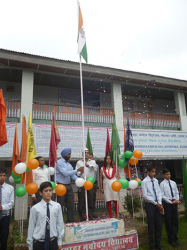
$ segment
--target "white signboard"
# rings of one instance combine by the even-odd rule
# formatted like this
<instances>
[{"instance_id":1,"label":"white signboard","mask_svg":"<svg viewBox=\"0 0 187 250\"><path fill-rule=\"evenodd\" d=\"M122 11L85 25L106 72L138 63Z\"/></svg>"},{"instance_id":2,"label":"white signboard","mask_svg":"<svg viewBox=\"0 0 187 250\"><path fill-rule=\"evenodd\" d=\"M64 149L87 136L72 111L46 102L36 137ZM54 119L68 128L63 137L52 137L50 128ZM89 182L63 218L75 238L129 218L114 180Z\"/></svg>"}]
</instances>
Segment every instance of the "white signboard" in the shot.
<instances>
[{"instance_id":1,"label":"white signboard","mask_svg":"<svg viewBox=\"0 0 187 250\"><path fill-rule=\"evenodd\" d=\"M94 224L83 226L74 227L74 237L75 241L86 241L94 239L109 237L116 236L118 235L118 222L117 221L113 222L103 223L99 225L98 224L94 225Z\"/></svg>"},{"instance_id":2,"label":"white signboard","mask_svg":"<svg viewBox=\"0 0 187 250\"><path fill-rule=\"evenodd\" d=\"M15 135L15 123L6 123L6 127L7 133L8 142L2 146L0 148L0 157L7 158L12 157L13 151L14 133Z\"/></svg>"}]
</instances>

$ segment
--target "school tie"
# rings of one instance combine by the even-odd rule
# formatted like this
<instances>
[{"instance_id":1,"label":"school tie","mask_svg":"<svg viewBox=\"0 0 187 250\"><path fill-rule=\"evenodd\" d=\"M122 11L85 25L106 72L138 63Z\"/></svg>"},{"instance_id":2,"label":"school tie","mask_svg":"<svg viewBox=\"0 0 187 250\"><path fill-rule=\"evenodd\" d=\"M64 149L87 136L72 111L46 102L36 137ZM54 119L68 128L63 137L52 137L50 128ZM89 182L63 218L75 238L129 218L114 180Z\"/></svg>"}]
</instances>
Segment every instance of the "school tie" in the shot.
<instances>
[{"instance_id":1,"label":"school tie","mask_svg":"<svg viewBox=\"0 0 187 250\"><path fill-rule=\"evenodd\" d=\"M155 196L155 201L158 202L156 192L154 185L154 181L152 179L151 182L152 180L152 185Z\"/></svg>"},{"instance_id":2,"label":"school tie","mask_svg":"<svg viewBox=\"0 0 187 250\"><path fill-rule=\"evenodd\" d=\"M2 206L2 186L0 186L0 203ZM2 209L0 212L0 221L2 218Z\"/></svg>"},{"instance_id":3,"label":"school tie","mask_svg":"<svg viewBox=\"0 0 187 250\"><path fill-rule=\"evenodd\" d=\"M174 196L173 192L170 181L169 182L170 190L171 192L172 200L174 200Z\"/></svg>"},{"instance_id":4,"label":"school tie","mask_svg":"<svg viewBox=\"0 0 187 250\"><path fill-rule=\"evenodd\" d=\"M49 203L47 203L47 209L46 224L46 230L45 237L44 250L50 250L50 216Z\"/></svg>"}]
</instances>

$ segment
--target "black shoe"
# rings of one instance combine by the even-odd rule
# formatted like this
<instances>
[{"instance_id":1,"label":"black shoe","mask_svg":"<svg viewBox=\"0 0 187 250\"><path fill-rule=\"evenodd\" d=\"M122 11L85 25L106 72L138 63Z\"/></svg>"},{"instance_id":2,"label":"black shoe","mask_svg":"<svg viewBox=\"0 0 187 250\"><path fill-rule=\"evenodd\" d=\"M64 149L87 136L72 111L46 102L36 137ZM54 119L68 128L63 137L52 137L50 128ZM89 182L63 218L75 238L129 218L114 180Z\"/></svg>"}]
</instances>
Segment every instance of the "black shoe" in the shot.
<instances>
[{"instance_id":1,"label":"black shoe","mask_svg":"<svg viewBox=\"0 0 187 250\"><path fill-rule=\"evenodd\" d=\"M174 242L173 242L169 244L171 245L171 246L175 248L179 246Z\"/></svg>"},{"instance_id":2,"label":"black shoe","mask_svg":"<svg viewBox=\"0 0 187 250\"><path fill-rule=\"evenodd\" d=\"M155 248L153 247L151 247L150 250L155 250Z\"/></svg>"},{"instance_id":3,"label":"black shoe","mask_svg":"<svg viewBox=\"0 0 187 250\"><path fill-rule=\"evenodd\" d=\"M177 246L181 246L181 244L177 241L175 241L175 243Z\"/></svg>"},{"instance_id":4,"label":"black shoe","mask_svg":"<svg viewBox=\"0 0 187 250\"><path fill-rule=\"evenodd\" d=\"M155 245L156 249L161 250L165 250L160 246L156 246Z\"/></svg>"}]
</instances>

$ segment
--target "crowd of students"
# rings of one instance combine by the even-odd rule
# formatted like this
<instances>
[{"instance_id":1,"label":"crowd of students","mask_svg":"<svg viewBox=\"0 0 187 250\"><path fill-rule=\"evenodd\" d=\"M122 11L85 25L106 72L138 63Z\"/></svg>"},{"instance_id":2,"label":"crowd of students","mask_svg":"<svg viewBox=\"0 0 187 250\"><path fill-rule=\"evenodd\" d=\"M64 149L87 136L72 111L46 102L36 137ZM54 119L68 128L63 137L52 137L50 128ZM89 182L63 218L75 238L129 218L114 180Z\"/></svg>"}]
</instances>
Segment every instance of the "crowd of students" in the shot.
<instances>
[{"instance_id":1,"label":"crowd of students","mask_svg":"<svg viewBox=\"0 0 187 250\"><path fill-rule=\"evenodd\" d=\"M57 203L51 200L53 193L52 186L49 180L48 170L44 167L45 162L43 157L36 157L39 162L39 167L33 171L33 179L39 188L38 192L32 197L34 205L31 207L30 213L27 242L30 250L37 250L41 249L48 250L62 249L62 239L64 235L64 224L62 212L62 208L65 204L67 208L67 223L74 222L74 200L72 187L70 182L80 177L84 178L84 166L82 159L77 162L75 170L69 162L71 155L71 148L66 148L61 153L62 158L58 160L56 168L56 182L65 185L67 191L64 196L57 196ZM179 198L179 194L176 183L170 180L171 176L170 171L164 167L163 172L164 179L159 186L158 182L155 178L156 171L154 167L148 165L147 170L147 176L142 182L142 189L148 221L148 227L149 245L151 250L156 248L160 250L164 249L160 245L161 240L162 226L162 214L164 216L167 234L169 243L174 247L180 246L177 236L178 230L178 213L177 204L180 203ZM4 250L7 248L7 240L9 232L9 219L10 221L9 210L14 206L14 188L10 185L6 184L7 173L6 169L0 168L0 237L1 249ZM109 155L104 158L104 165L100 170L100 188L106 202L110 219L112 216L111 201L113 201L115 206L116 217L118 217L118 209L119 193L113 191L110 187L110 180L116 180L120 178L118 170L112 163L111 157ZM86 175L96 178L99 169L95 161L90 158L89 150L85 149L85 157ZM79 211L80 221L85 220L85 195L84 188L80 187L78 190ZM93 212L95 194L99 183L88 193L88 201L89 219L93 219L96 217ZM155 234L155 243L154 241Z\"/></svg>"}]
</instances>

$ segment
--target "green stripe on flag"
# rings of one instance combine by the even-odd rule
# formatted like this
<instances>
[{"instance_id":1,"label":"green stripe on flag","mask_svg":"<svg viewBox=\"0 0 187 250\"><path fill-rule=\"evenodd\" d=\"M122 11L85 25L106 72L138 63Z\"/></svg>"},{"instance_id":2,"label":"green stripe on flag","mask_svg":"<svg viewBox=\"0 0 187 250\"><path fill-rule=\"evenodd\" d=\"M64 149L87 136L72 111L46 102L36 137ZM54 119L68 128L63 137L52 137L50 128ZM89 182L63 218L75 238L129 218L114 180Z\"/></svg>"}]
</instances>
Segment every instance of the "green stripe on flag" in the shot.
<instances>
[{"instance_id":1,"label":"green stripe on flag","mask_svg":"<svg viewBox=\"0 0 187 250\"><path fill-rule=\"evenodd\" d=\"M88 61L87 58L88 58L87 55L87 49L86 42L85 44L80 54L81 54L82 58L83 57L87 64Z\"/></svg>"}]
</instances>

